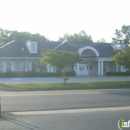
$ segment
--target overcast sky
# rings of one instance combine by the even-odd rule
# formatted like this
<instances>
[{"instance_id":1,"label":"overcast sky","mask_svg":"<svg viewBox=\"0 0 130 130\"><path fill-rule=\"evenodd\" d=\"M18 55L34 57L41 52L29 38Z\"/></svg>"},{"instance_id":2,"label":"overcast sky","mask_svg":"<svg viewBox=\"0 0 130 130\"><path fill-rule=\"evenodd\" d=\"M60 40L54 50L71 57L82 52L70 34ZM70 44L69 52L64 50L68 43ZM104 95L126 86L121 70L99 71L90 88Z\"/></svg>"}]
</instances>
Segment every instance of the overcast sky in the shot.
<instances>
[{"instance_id":1,"label":"overcast sky","mask_svg":"<svg viewBox=\"0 0 130 130\"><path fill-rule=\"evenodd\" d=\"M77 33L82 30L85 30L87 34L92 36L93 40L96 41L102 38L106 39L107 42L111 42L111 38L113 37L115 30L116 29L120 29L122 25L130 25L130 0L0 0L0 28L11 30L25 31L33 33L39 33L43 35L51 40L58 40L58 38L62 36L66 33L73 34L73 33Z\"/></svg>"}]
</instances>

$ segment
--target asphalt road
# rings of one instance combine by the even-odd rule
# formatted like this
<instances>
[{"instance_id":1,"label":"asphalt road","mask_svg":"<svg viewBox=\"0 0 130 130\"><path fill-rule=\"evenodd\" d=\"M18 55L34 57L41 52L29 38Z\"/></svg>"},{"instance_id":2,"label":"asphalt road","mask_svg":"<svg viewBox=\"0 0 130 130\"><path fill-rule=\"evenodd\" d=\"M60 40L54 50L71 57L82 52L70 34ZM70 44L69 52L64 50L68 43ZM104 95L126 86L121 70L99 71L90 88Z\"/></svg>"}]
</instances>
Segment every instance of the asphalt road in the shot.
<instances>
[{"instance_id":1,"label":"asphalt road","mask_svg":"<svg viewBox=\"0 0 130 130\"><path fill-rule=\"evenodd\" d=\"M76 90L66 91L51 91L29 92L1 92L2 106L2 118L0 118L0 129L5 130L61 130L119 130L118 126L118 122L121 118L126 121L130 121L130 107L125 107L130 105L130 89L110 89L108 90L84 90L80 91ZM18 115L14 116L9 113L11 111L19 111L25 113L32 111L36 111L38 112L39 110L43 111L44 109L45 114L37 115L23 115L25 116ZM50 110L49 114L47 112Z\"/></svg>"},{"instance_id":2,"label":"asphalt road","mask_svg":"<svg viewBox=\"0 0 130 130\"><path fill-rule=\"evenodd\" d=\"M0 83L7 84L23 84L38 83L62 83L63 81L63 79L62 78L48 77L35 77L33 78L0 78ZM111 81L130 81L130 76L119 77L119 76L117 77L113 76L115 77L103 76L92 76L92 77L90 76L86 77L88 76L84 76L80 77L75 77L71 78L73 77L69 78L70 79L66 82L96 82Z\"/></svg>"},{"instance_id":3,"label":"asphalt road","mask_svg":"<svg viewBox=\"0 0 130 130\"><path fill-rule=\"evenodd\" d=\"M36 116L26 117L26 119L25 121L22 117L17 119L23 122L29 123L29 124L34 126L32 127L38 130L119 130L118 125L117 127L118 120L122 118L126 121L130 120L130 111L116 111L112 112L99 112L87 113L69 114L46 115L40 116ZM130 129L130 128L126 128L129 129Z\"/></svg>"},{"instance_id":4,"label":"asphalt road","mask_svg":"<svg viewBox=\"0 0 130 130\"><path fill-rule=\"evenodd\" d=\"M6 115L1 118L3 119L0 119L0 129L3 130L119 130L118 125L117 125L119 120L122 118L123 119L127 122L130 120L130 110L125 111L123 110L118 111L114 110L116 111L94 112L79 113L59 114L53 114L49 115L45 114L46 115L25 116L18 116L18 115L15 117L6 116ZM130 128L124 128L123 130L127 129L129 130Z\"/></svg>"},{"instance_id":5,"label":"asphalt road","mask_svg":"<svg viewBox=\"0 0 130 130\"><path fill-rule=\"evenodd\" d=\"M48 110L52 110L71 109L92 108L110 107L125 106L130 106L130 89L112 89L110 90L82 90L60 91L50 91L30 92L1 92L2 106L2 111L31 111Z\"/></svg>"}]
</instances>

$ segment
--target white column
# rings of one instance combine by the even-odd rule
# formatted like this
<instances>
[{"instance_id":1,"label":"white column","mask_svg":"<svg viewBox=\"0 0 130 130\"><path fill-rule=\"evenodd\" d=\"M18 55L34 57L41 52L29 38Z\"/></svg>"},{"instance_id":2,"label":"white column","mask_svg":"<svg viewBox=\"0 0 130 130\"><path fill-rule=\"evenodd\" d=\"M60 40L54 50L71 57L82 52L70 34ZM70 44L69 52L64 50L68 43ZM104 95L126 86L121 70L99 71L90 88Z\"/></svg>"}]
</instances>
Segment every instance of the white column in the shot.
<instances>
[{"instance_id":1,"label":"white column","mask_svg":"<svg viewBox=\"0 0 130 130\"><path fill-rule=\"evenodd\" d=\"M79 63L77 63L76 75L79 75Z\"/></svg>"},{"instance_id":2,"label":"white column","mask_svg":"<svg viewBox=\"0 0 130 130\"><path fill-rule=\"evenodd\" d=\"M50 67L48 67L47 70L47 72L50 72Z\"/></svg>"},{"instance_id":3,"label":"white column","mask_svg":"<svg viewBox=\"0 0 130 130\"><path fill-rule=\"evenodd\" d=\"M53 72L53 67L50 67L51 72Z\"/></svg>"},{"instance_id":4,"label":"white column","mask_svg":"<svg viewBox=\"0 0 130 130\"><path fill-rule=\"evenodd\" d=\"M47 72L51 72L51 68L48 64L47 67Z\"/></svg>"},{"instance_id":5,"label":"white column","mask_svg":"<svg viewBox=\"0 0 130 130\"><path fill-rule=\"evenodd\" d=\"M11 62L11 71L15 71L14 68L14 62Z\"/></svg>"},{"instance_id":6,"label":"white column","mask_svg":"<svg viewBox=\"0 0 130 130\"><path fill-rule=\"evenodd\" d=\"M116 72L118 72L118 65L116 65Z\"/></svg>"},{"instance_id":7,"label":"white column","mask_svg":"<svg viewBox=\"0 0 130 130\"><path fill-rule=\"evenodd\" d=\"M103 61L101 61L101 74L102 76L104 74L103 70L104 72L103 67Z\"/></svg>"},{"instance_id":8,"label":"white column","mask_svg":"<svg viewBox=\"0 0 130 130\"><path fill-rule=\"evenodd\" d=\"M98 75L102 74L101 73L100 64L100 60L98 60Z\"/></svg>"},{"instance_id":9,"label":"white column","mask_svg":"<svg viewBox=\"0 0 130 130\"><path fill-rule=\"evenodd\" d=\"M121 72L125 72L123 70L125 69L123 68L125 67L121 66Z\"/></svg>"},{"instance_id":10,"label":"white column","mask_svg":"<svg viewBox=\"0 0 130 130\"><path fill-rule=\"evenodd\" d=\"M126 72L126 69L124 67L124 72Z\"/></svg>"},{"instance_id":11,"label":"white column","mask_svg":"<svg viewBox=\"0 0 130 130\"><path fill-rule=\"evenodd\" d=\"M6 70L6 62L3 62L3 71L5 74Z\"/></svg>"}]
</instances>

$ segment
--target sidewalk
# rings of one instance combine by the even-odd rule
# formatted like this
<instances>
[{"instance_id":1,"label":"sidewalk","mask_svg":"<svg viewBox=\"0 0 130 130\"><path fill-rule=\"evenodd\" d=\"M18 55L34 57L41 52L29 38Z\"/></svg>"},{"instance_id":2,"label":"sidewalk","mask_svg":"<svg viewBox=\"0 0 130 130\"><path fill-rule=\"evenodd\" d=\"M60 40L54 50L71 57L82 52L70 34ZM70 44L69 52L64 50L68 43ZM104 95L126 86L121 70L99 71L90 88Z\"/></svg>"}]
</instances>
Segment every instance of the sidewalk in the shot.
<instances>
[{"instance_id":1,"label":"sidewalk","mask_svg":"<svg viewBox=\"0 0 130 130\"><path fill-rule=\"evenodd\" d=\"M5 84L27 84L42 83L63 83L63 78L61 77L29 77L27 78L0 78L0 83ZM68 77L70 78L66 81L69 82L99 82L114 81L130 81L130 76L80 76L78 77Z\"/></svg>"}]
</instances>

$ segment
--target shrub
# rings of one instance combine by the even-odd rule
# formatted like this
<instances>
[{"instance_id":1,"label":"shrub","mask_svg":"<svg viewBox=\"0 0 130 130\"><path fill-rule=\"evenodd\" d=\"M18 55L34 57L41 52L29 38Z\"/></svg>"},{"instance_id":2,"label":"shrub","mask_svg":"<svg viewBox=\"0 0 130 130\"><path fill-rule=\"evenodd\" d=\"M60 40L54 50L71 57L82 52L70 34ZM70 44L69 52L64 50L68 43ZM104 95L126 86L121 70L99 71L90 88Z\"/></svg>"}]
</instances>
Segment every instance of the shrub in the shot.
<instances>
[{"instance_id":1,"label":"shrub","mask_svg":"<svg viewBox=\"0 0 130 130\"><path fill-rule=\"evenodd\" d=\"M130 76L130 72L108 72L107 71L106 76Z\"/></svg>"},{"instance_id":2,"label":"shrub","mask_svg":"<svg viewBox=\"0 0 130 130\"><path fill-rule=\"evenodd\" d=\"M42 72L36 72L30 71L28 72L12 72L0 73L0 78L11 78L26 77L62 77L62 74L60 72L56 73L52 73ZM76 75L74 71L70 72L66 72L66 76L75 76Z\"/></svg>"}]
</instances>

